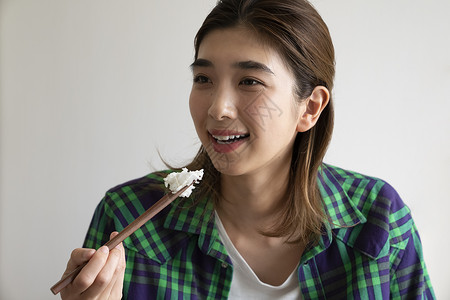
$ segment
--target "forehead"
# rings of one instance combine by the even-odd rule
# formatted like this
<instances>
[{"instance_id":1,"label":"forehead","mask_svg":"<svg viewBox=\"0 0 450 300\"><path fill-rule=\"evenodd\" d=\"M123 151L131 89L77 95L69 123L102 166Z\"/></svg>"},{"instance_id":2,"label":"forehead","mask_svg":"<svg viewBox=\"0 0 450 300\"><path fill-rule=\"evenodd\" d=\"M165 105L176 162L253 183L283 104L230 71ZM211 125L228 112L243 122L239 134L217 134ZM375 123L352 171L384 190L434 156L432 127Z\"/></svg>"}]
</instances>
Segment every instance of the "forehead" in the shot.
<instances>
[{"instance_id":1,"label":"forehead","mask_svg":"<svg viewBox=\"0 0 450 300\"><path fill-rule=\"evenodd\" d=\"M221 29L217 29L210 32L204 37L199 46L197 57L199 59L206 59L213 62L220 63L243 61L257 61L272 67L276 65L283 64L283 61L277 50L267 44L254 32L243 27L231 27L233 28Z\"/></svg>"}]
</instances>

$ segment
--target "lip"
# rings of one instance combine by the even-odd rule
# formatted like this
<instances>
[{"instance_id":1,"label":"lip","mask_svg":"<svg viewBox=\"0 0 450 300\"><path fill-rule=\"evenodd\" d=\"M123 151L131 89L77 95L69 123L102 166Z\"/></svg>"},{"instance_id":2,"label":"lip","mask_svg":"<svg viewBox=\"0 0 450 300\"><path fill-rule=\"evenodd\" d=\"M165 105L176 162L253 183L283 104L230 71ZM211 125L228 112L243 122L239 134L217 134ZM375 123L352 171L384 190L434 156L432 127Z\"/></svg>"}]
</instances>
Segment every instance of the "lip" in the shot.
<instances>
[{"instance_id":1,"label":"lip","mask_svg":"<svg viewBox=\"0 0 450 300\"><path fill-rule=\"evenodd\" d=\"M210 135L219 136L243 135L247 135L249 134L248 132L232 130L224 129L210 129L212 130L208 130L208 131Z\"/></svg>"},{"instance_id":2,"label":"lip","mask_svg":"<svg viewBox=\"0 0 450 300\"><path fill-rule=\"evenodd\" d=\"M214 129L208 131L210 140L212 145L215 152L220 153L229 153L237 150L240 146L248 141L249 137L244 138L228 144L218 143L218 141L212 136L229 136L250 135L246 132L233 130L226 130Z\"/></svg>"}]
</instances>

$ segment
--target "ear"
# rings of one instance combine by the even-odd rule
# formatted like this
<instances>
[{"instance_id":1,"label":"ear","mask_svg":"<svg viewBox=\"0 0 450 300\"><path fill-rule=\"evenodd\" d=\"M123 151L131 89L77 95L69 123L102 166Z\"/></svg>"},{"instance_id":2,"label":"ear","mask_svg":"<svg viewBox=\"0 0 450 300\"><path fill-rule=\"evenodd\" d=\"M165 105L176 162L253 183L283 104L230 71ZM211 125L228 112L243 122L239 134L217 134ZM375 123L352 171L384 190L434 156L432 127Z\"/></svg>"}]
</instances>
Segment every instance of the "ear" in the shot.
<instances>
[{"instance_id":1,"label":"ear","mask_svg":"<svg viewBox=\"0 0 450 300\"><path fill-rule=\"evenodd\" d=\"M299 118L299 121L297 127L297 132L305 132L312 128L317 122L323 110L329 102L330 96L329 92L327 88L323 86L316 86L310 96L304 101L303 105L304 105L302 113Z\"/></svg>"}]
</instances>

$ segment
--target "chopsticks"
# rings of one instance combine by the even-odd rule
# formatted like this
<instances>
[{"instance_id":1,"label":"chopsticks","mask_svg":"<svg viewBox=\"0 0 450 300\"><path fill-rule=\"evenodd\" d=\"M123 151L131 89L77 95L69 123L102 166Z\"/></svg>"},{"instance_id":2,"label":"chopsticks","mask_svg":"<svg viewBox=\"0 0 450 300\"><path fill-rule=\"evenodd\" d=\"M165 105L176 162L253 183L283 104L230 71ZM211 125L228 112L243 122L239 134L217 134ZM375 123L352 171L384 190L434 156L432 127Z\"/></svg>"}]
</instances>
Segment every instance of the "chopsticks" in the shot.
<instances>
[{"instance_id":1,"label":"chopsticks","mask_svg":"<svg viewBox=\"0 0 450 300\"><path fill-rule=\"evenodd\" d=\"M105 244L109 249L110 251L113 249L125 239L138 229L173 201L194 183L191 183L181 189L175 193L170 193L165 195L141 215L137 218L131 223L127 226L117 235ZM78 266L78 267L70 273L65 276L54 285L50 289L54 295L58 294L65 287L72 282L82 269L88 262Z\"/></svg>"}]
</instances>

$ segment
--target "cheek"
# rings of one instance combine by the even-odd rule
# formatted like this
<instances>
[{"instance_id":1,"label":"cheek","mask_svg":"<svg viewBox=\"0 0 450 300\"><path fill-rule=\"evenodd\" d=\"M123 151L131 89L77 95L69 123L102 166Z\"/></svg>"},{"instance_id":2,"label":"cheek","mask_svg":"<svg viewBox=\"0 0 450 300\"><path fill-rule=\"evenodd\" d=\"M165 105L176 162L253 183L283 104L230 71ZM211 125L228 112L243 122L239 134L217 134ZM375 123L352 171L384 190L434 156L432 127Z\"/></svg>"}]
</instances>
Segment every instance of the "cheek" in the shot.
<instances>
[{"instance_id":1,"label":"cheek","mask_svg":"<svg viewBox=\"0 0 450 300\"><path fill-rule=\"evenodd\" d=\"M277 129L273 127L279 127L284 120L285 120L287 111L282 105L282 101L275 95L264 93L260 93L258 96L247 102L249 102L243 110L244 114L243 115L246 119L248 124L252 124L252 125L256 130L265 132L269 132Z\"/></svg>"},{"instance_id":2,"label":"cheek","mask_svg":"<svg viewBox=\"0 0 450 300\"><path fill-rule=\"evenodd\" d=\"M195 104L192 99L192 93L191 96L189 98L189 108L191 116L191 117L195 123Z\"/></svg>"},{"instance_id":3,"label":"cheek","mask_svg":"<svg viewBox=\"0 0 450 300\"><path fill-rule=\"evenodd\" d=\"M201 101L201 97L198 97L195 92L191 92L191 94L189 100L189 107L192 119L197 130L201 128L198 128L202 126L206 125L204 124L208 114L208 106L206 102L205 101Z\"/></svg>"},{"instance_id":4,"label":"cheek","mask_svg":"<svg viewBox=\"0 0 450 300\"><path fill-rule=\"evenodd\" d=\"M195 95L196 94L191 91L191 93L189 99L189 107L191 115L192 118L195 123L197 118L198 118L199 112L199 102L196 98Z\"/></svg>"}]
</instances>

